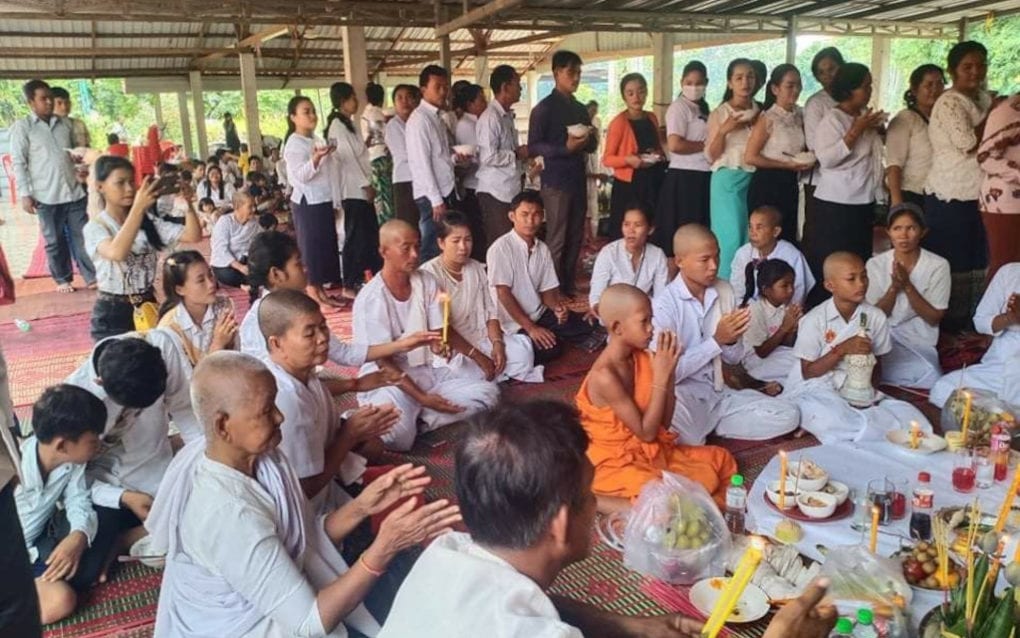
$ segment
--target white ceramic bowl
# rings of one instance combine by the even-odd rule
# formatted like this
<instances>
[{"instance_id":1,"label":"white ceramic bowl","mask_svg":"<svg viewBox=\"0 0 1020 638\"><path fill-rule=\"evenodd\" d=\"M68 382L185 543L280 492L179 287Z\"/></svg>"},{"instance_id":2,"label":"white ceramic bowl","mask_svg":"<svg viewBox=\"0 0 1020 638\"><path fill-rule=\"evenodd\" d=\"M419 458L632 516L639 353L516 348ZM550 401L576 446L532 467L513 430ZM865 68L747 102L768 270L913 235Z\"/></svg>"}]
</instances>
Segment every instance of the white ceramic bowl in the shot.
<instances>
[{"instance_id":1,"label":"white ceramic bowl","mask_svg":"<svg viewBox=\"0 0 1020 638\"><path fill-rule=\"evenodd\" d=\"M799 492L805 492L816 491L822 488L829 481L829 477L828 473L823 471L822 476L818 477L814 477L800 476L799 483L797 481L797 476L800 470L799 463L795 462L789 464L789 480L796 482Z\"/></svg>"},{"instance_id":2,"label":"white ceramic bowl","mask_svg":"<svg viewBox=\"0 0 1020 638\"><path fill-rule=\"evenodd\" d=\"M793 488L793 481L788 477L786 484L786 490L787 494L784 504L784 510L793 509L796 505L796 495ZM779 507L779 499L780 481L776 480L769 483L766 487L766 492L767 496L772 503Z\"/></svg>"},{"instance_id":3,"label":"white ceramic bowl","mask_svg":"<svg viewBox=\"0 0 1020 638\"><path fill-rule=\"evenodd\" d=\"M837 507L841 505L847 500L849 493L849 488L846 484L836 481L831 480L818 491L821 491L830 494L836 497L836 505Z\"/></svg>"},{"instance_id":4,"label":"white ceramic bowl","mask_svg":"<svg viewBox=\"0 0 1020 638\"><path fill-rule=\"evenodd\" d=\"M799 164L814 165L817 161L816 155L810 151L804 151L794 155L793 161Z\"/></svg>"},{"instance_id":5,"label":"white ceramic bowl","mask_svg":"<svg viewBox=\"0 0 1020 638\"><path fill-rule=\"evenodd\" d=\"M476 151L476 146L469 144L454 145L452 149L456 154L467 156L471 156L475 155Z\"/></svg>"},{"instance_id":6,"label":"white ceramic bowl","mask_svg":"<svg viewBox=\"0 0 1020 638\"><path fill-rule=\"evenodd\" d=\"M769 610L769 598L762 589L752 583L748 583L729 618L725 619L725 623L746 623L755 621L765 616ZM689 595L691 603L703 614L707 617L711 614L730 579L728 578L715 577L705 579L698 582L691 588Z\"/></svg>"},{"instance_id":7,"label":"white ceramic bowl","mask_svg":"<svg viewBox=\"0 0 1020 638\"><path fill-rule=\"evenodd\" d=\"M572 137L578 138L582 138L587 137L590 133L590 127L586 125L582 124L577 124L573 125L567 126L567 130L568 134Z\"/></svg>"},{"instance_id":8,"label":"white ceramic bowl","mask_svg":"<svg viewBox=\"0 0 1020 638\"><path fill-rule=\"evenodd\" d=\"M803 492L797 496L797 504L800 510L805 516L815 519L822 519L827 518L833 514L837 505L837 498L833 495L822 492ZM820 506L816 503L822 503Z\"/></svg>"}]
</instances>

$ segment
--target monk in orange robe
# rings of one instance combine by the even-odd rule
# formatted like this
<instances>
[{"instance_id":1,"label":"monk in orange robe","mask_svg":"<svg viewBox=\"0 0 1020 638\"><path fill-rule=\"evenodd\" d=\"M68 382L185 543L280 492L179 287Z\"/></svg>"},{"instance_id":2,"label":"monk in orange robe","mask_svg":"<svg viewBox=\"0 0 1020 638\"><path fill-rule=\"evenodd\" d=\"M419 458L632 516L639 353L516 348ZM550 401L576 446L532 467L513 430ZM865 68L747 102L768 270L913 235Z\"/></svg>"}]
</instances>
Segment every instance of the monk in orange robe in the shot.
<instances>
[{"instance_id":1,"label":"monk in orange robe","mask_svg":"<svg viewBox=\"0 0 1020 638\"><path fill-rule=\"evenodd\" d=\"M651 302L643 291L628 284L615 284L606 289L599 301L599 315L610 336L608 343L583 382L576 397L582 423L590 438L587 454L595 469L593 488L598 500L599 510L605 513L627 509L647 482L661 477L664 470L699 482L721 507L725 504L725 493L731 476L737 472L737 462L727 450L714 446L688 446L675 443L676 435L668 431L675 403L675 371L681 349L677 336L669 331L661 332L655 354L646 351L653 337Z\"/></svg>"}]
</instances>

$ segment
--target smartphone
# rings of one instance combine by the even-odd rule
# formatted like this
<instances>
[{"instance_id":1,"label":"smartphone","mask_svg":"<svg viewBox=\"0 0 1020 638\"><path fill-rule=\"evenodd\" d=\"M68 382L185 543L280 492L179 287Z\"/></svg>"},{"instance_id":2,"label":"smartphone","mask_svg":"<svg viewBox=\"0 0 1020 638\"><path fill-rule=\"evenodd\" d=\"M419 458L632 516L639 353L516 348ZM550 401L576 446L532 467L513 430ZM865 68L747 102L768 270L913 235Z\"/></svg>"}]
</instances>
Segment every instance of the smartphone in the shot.
<instances>
[{"instance_id":1,"label":"smartphone","mask_svg":"<svg viewBox=\"0 0 1020 638\"><path fill-rule=\"evenodd\" d=\"M181 188L180 177L178 173L173 172L164 175L159 178L156 183L155 188L156 195L160 197L167 195L178 193Z\"/></svg>"}]
</instances>

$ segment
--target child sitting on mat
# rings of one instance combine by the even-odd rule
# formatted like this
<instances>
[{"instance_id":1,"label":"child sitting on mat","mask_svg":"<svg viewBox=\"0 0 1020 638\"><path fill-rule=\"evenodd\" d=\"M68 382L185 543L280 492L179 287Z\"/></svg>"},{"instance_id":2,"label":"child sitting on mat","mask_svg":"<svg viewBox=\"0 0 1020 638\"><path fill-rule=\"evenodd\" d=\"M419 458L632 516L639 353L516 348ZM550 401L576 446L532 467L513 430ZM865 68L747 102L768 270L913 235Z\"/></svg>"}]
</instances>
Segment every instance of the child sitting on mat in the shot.
<instances>
[{"instance_id":1,"label":"child sitting on mat","mask_svg":"<svg viewBox=\"0 0 1020 638\"><path fill-rule=\"evenodd\" d=\"M782 382L788 377L790 369L799 363L793 353L793 345L796 340L798 323L802 315L801 305L793 302L796 277L794 270L787 262L780 259L766 259L755 266L755 278L749 272L747 278L748 291L744 294L743 305L748 305L757 280L758 299L750 303L750 319L743 340L746 352L743 362L746 371L754 378L769 382Z\"/></svg>"}]
</instances>

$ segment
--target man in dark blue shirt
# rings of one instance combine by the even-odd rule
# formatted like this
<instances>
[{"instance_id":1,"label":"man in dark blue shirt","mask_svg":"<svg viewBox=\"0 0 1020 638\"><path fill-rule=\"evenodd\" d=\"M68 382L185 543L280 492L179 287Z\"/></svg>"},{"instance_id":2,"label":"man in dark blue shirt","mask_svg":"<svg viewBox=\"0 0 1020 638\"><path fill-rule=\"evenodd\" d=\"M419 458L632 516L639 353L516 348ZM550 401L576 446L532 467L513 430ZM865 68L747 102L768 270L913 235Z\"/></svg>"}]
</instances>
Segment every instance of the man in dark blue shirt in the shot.
<instances>
[{"instance_id":1,"label":"man in dark blue shirt","mask_svg":"<svg viewBox=\"0 0 1020 638\"><path fill-rule=\"evenodd\" d=\"M574 293L576 268L584 235L584 223L587 207L585 154L595 151L598 145L597 133L590 128L591 122L587 109L574 96L580 81L582 60L576 53L560 50L552 56L552 69L555 85L551 94L539 102L531 111L528 138L529 157L542 157L544 164L541 180L541 193L546 215L546 242L551 252L563 293L570 295ZM568 135L568 126L581 125L589 128L583 135Z\"/></svg>"}]
</instances>

